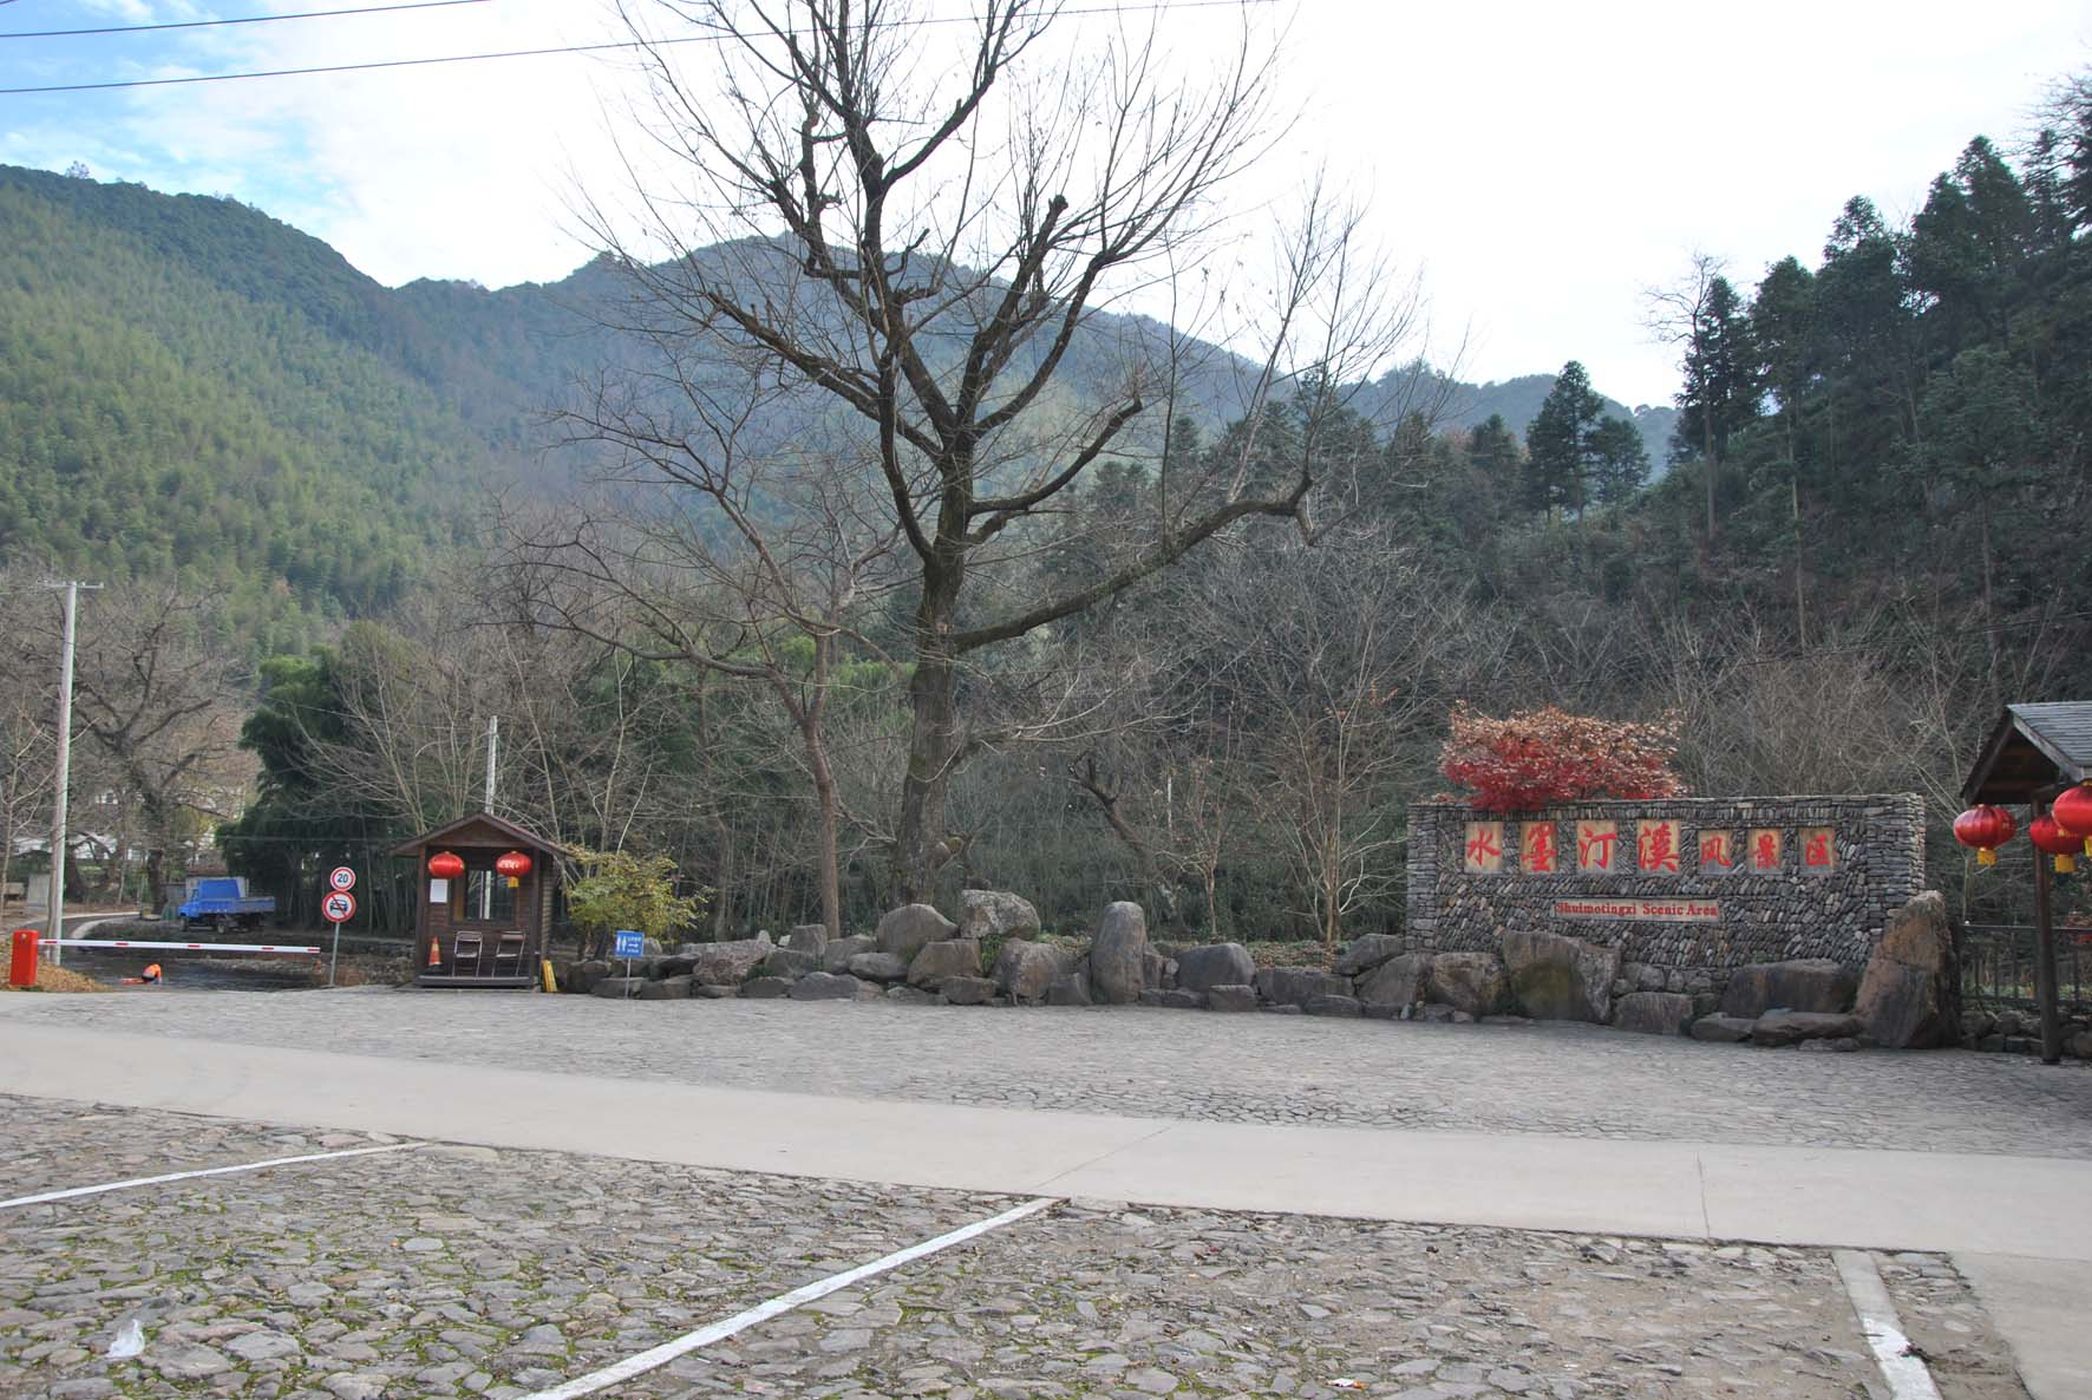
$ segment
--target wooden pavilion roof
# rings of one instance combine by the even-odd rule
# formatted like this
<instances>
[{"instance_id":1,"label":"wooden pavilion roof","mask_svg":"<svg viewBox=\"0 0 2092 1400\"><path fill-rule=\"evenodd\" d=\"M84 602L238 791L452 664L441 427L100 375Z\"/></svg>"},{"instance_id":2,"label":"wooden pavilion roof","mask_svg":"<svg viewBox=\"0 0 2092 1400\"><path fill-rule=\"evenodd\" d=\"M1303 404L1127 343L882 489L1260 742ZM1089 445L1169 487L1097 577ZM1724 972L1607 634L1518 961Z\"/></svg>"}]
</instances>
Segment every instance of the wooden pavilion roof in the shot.
<instances>
[{"instance_id":1,"label":"wooden pavilion roof","mask_svg":"<svg viewBox=\"0 0 2092 1400\"><path fill-rule=\"evenodd\" d=\"M2092 700L2007 705L1962 789L1964 799L1970 802L2028 806L2044 790L2083 781L2092 774Z\"/></svg>"},{"instance_id":2,"label":"wooden pavilion roof","mask_svg":"<svg viewBox=\"0 0 2092 1400\"><path fill-rule=\"evenodd\" d=\"M401 857L415 857L436 845L492 846L516 846L547 854L558 854L562 848L527 829L486 812L476 812L410 839L393 848L392 854Z\"/></svg>"}]
</instances>

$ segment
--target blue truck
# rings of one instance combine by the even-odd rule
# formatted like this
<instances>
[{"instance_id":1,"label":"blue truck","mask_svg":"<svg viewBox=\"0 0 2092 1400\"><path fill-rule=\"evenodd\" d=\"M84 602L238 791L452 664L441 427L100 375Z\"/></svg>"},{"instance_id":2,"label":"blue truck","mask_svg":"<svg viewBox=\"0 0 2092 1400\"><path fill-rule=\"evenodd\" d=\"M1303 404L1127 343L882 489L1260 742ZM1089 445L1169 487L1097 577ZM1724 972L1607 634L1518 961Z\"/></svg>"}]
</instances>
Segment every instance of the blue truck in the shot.
<instances>
[{"instance_id":1,"label":"blue truck","mask_svg":"<svg viewBox=\"0 0 2092 1400\"><path fill-rule=\"evenodd\" d=\"M276 900L270 896L250 896L245 877L205 877L189 879L187 886L187 896L178 910L186 928L210 927L220 930L260 928L265 917L276 913Z\"/></svg>"}]
</instances>

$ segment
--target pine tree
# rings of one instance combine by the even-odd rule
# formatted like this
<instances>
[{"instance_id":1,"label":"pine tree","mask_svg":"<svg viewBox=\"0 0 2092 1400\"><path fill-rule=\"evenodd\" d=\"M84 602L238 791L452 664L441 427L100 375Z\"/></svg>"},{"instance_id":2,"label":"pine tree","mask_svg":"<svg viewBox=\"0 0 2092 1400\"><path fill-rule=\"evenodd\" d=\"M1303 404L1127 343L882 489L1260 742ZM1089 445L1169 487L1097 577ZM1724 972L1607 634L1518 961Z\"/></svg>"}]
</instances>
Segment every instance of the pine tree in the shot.
<instances>
[{"instance_id":1,"label":"pine tree","mask_svg":"<svg viewBox=\"0 0 2092 1400\"><path fill-rule=\"evenodd\" d=\"M1551 512L1558 509L1581 518L1586 505L1587 479L1592 461L1592 443L1604 402L1592 388L1582 363L1571 360L1564 367L1526 434L1527 455L1524 498L1528 509Z\"/></svg>"}]
</instances>

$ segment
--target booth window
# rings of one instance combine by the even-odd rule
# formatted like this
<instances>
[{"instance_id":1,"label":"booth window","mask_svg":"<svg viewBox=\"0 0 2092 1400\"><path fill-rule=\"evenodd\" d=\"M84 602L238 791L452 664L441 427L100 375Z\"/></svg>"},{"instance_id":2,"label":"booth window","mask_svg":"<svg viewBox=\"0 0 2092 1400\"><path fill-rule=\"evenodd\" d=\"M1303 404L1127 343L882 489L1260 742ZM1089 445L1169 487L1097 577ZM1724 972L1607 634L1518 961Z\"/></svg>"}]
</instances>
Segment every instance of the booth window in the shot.
<instances>
[{"instance_id":1,"label":"booth window","mask_svg":"<svg viewBox=\"0 0 2092 1400\"><path fill-rule=\"evenodd\" d=\"M455 916L465 922L512 922L516 915L516 890L510 887L508 880L491 869L474 869L468 871L463 881L459 882L461 903Z\"/></svg>"}]
</instances>

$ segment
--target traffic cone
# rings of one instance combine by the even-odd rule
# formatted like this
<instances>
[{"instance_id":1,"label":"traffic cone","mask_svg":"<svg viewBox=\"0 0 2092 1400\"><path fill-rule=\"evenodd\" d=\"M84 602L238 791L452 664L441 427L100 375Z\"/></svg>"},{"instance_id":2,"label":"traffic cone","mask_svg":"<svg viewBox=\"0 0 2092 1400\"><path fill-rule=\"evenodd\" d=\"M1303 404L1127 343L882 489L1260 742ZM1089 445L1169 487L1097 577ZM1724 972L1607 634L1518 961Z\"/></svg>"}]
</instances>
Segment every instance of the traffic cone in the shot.
<instances>
[{"instance_id":1,"label":"traffic cone","mask_svg":"<svg viewBox=\"0 0 2092 1400\"><path fill-rule=\"evenodd\" d=\"M427 965L430 968L437 968L441 966L440 946L440 940L432 938L429 948L429 953Z\"/></svg>"}]
</instances>

